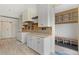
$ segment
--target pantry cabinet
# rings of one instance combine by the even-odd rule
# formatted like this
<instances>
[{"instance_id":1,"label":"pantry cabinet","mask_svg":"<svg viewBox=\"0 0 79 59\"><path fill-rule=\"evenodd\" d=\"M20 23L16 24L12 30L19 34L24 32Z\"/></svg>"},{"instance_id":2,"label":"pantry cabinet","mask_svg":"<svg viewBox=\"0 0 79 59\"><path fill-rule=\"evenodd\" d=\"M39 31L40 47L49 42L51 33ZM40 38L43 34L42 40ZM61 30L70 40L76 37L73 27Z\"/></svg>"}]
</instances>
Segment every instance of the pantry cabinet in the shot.
<instances>
[{"instance_id":1,"label":"pantry cabinet","mask_svg":"<svg viewBox=\"0 0 79 59\"><path fill-rule=\"evenodd\" d=\"M40 4L42 5L37 5L37 9L38 19L38 27L51 27L52 26L51 23L54 17L54 10L51 5L45 4ZM51 15L52 15L52 16L51 17Z\"/></svg>"},{"instance_id":2,"label":"pantry cabinet","mask_svg":"<svg viewBox=\"0 0 79 59\"><path fill-rule=\"evenodd\" d=\"M74 8L76 9L73 9L61 12L55 14L55 23L58 24L71 23L78 23L78 8Z\"/></svg>"},{"instance_id":3,"label":"pantry cabinet","mask_svg":"<svg viewBox=\"0 0 79 59\"><path fill-rule=\"evenodd\" d=\"M25 10L22 15L22 18L23 22L28 21L38 21L31 18L37 16L37 13L36 6L32 6L34 7L30 7Z\"/></svg>"}]
</instances>

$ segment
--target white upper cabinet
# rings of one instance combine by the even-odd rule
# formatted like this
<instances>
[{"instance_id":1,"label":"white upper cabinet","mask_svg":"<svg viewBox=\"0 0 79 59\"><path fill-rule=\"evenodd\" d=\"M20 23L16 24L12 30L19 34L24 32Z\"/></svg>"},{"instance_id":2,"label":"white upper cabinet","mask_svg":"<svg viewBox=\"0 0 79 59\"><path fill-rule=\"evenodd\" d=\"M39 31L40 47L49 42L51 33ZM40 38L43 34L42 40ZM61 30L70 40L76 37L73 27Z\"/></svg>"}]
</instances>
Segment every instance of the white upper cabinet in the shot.
<instances>
[{"instance_id":1,"label":"white upper cabinet","mask_svg":"<svg viewBox=\"0 0 79 59\"><path fill-rule=\"evenodd\" d=\"M22 18L23 22L26 21L36 21L38 20L34 19L31 18L37 16L37 13L36 6L30 6L32 7L28 7L27 10L24 11L22 15Z\"/></svg>"},{"instance_id":2,"label":"white upper cabinet","mask_svg":"<svg viewBox=\"0 0 79 59\"><path fill-rule=\"evenodd\" d=\"M44 4L40 4L42 5L37 5L37 10L38 14L37 12L38 16L38 26L41 27L51 27L54 19L55 18L54 14L55 16L54 11L54 7L53 9L52 5Z\"/></svg>"}]
</instances>

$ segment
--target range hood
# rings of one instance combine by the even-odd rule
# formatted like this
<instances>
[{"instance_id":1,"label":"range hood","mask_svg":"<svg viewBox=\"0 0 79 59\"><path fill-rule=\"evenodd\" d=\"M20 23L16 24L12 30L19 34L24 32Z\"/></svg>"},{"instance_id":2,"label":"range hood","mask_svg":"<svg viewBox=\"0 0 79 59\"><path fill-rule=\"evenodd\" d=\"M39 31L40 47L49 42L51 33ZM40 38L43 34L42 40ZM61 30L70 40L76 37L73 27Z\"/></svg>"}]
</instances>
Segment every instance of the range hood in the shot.
<instances>
[{"instance_id":1,"label":"range hood","mask_svg":"<svg viewBox=\"0 0 79 59\"><path fill-rule=\"evenodd\" d=\"M23 23L34 23L34 21L26 21Z\"/></svg>"},{"instance_id":2,"label":"range hood","mask_svg":"<svg viewBox=\"0 0 79 59\"><path fill-rule=\"evenodd\" d=\"M38 16L34 16L36 17L32 17L32 19L34 23L38 23Z\"/></svg>"},{"instance_id":3,"label":"range hood","mask_svg":"<svg viewBox=\"0 0 79 59\"><path fill-rule=\"evenodd\" d=\"M32 19L38 19L38 16L34 16L36 17L32 17Z\"/></svg>"},{"instance_id":4,"label":"range hood","mask_svg":"<svg viewBox=\"0 0 79 59\"><path fill-rule=\"evenodd\" d=\"M39 16L34 16L36 17L32 17L31 20L26 21L22 22L25 24L26 23L37 23L38 19L37 21L38 17Z\"/></svg>"}]
</instances>

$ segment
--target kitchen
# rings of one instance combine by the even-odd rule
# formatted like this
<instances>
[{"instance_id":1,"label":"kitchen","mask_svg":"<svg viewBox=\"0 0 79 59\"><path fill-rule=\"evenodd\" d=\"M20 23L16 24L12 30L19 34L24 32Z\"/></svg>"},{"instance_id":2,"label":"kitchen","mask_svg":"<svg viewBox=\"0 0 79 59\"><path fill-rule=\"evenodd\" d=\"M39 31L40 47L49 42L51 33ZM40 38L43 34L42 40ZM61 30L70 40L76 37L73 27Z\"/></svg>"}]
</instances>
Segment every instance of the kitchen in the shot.
<instances>
[{"instance_id":1,"label":"kitchen","mask_svg":"<svg viewBox=\"0 0 79 59\"><path fill-rule=\"evenodd\" d=\"M65 39L62 38L65 38L78 39L78 35L77 29L78 27L77 28L78 23L78 8L79 5L75 4L57 4L59 5L51 4L23 4L25 5L17 4L14 5L1 5L2 8L2 6L5 7L1 9L2 11L0 12L4 11L8 13L1 13L0 18L1 18L0 21L1 26L0 27L1 28L0 31L1 35L0 33L0 39L4 39L0 41L3 42L3 43L1 43L0 43L3 47L4 50L0 50L1 54L19 54L32 55L30 54L36 55L34 54L39 55L62 55L66 54L69 55L73 54L71 55L76 55L78 54L78 40L77 40L76 44L77 46L75 46L77 49L77 51L73 50L73 48L70 48L70 47L74 46L69 44L69 49L68 47L63 46L66 42L67 46L68 46L68 44L72 43L73 44L74 40L73 42ZM59 21L63 19L60 18L60 20L58 18L55 18L58 16L69 12L69 9L71 12L71 9L73 9L77 8L77 15L76 17L77 19L75 19L76 21L69 22L63 23L58 23L57 20L59 20ZM7 47L9 49L4 49L4 45L2 44L5 43L7 44L6 42L8 41L7 39L9 39L10 43L7 45L10 45L12 41L13 42L15 43L12 43L12 48L11 46ZM62 41L63 41L62 45L58 44ZM8 22L13 24L11 25L12 24L7 24L9 23ZM63 18L67 21L65 18L67 17ZM62 40L60 39L61 37L62 39ZM65 30L68 29L67 31ZM10 48L10 53L9 51ZM21 52L23 53L18 53ZM6 11L5 9L6 7ZM4 40L6 39L6 41ZM6 30L3 30L4 29ZM6 52L7 51L9 52Z\"/></svg>"},{"instance_id":2,"label":"kitchen","mask_svg":"<svg viewBox=\"0 0 79 59\"><path fill-rule=\"evenodd\" d=\"M24 14L23 19L24 22L23 27L26 27L22 29L23 33L22 32L22 37L24 40L22 40L22 42L26 42L28 44L26 45L33 49L37 52L41 54L49 54L52 52L50 51L55 52L51 50L54 50L52 49L53 45L52 42L55 42L51 40L52 38L52 23L53 25L52 21L54 21L51 19L54 19L54 13L53 14L52 9L54 12L54 9L52 7L52 5L39 5L35 6L33 8L33 6L30 8L28 8L28 16L31 16L27 18L27 21L25 17L26 17L25 14L26 14L24 11L23 16ZM49 16L53 15L52 16L52 17ZM45 18L46 21L44 21ZM27 40L25 39L27 38ZM23 41L25 40L27 41ZM36 8L38 9L35 9Z\"/></svg>"}]
</instances>

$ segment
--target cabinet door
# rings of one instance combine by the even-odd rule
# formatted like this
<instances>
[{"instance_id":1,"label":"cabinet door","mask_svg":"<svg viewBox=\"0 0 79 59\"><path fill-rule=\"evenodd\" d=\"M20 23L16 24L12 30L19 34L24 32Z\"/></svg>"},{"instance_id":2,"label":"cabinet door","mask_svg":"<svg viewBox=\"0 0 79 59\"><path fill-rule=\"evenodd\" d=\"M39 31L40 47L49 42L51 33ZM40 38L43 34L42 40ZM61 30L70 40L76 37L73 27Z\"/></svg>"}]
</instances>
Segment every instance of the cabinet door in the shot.
<instances>
[{"instance_id":1,"label":"cabinet door","mask_svg":"<svg viewBox=\"0 0 79 59\"><path fill-rule=\"evenodd\" d=\"M37 52L38 46L37 42L38 40L39 39L35 39L34 44L34 48Z\"/></svg>"},{"instance_id":2,"label":"cabinet door","mask_svg":"<svg viewBox=\"0 0 79 59\"><path fill-rule=\"evenodd\" d=\"M68 22L71 21L72 21L72 13L67 13L69 14L69 18Z\"/></svg>"},{"instance_id":3,"label":"cabinet door","mask_svg":"<svg viewBox=\"0 0 79 59\"><path fill-rule=\"evenodd\" d=\"M23 12L22 17L22 22L24 22L28 20L27 16L28 18L27 10Z\"/></svg>"},{"instance_id":4,"label":"cabinet door","mask_svg":"<svg viewBox=\"0 0 79 59\"><path fill-rule=\"evenodd\" d=\"M59 15L59 17L58 22L61 23L63 22L63 15Z\"/></svg>"},{"instance_id":5,"label":"cabinet door","mask_svg":"<svg viewBox=\"0 0 79 59\"><path fill-rule=\"evenodd\" d=\"M33 8L26 8L28 9L23 12L22 17L23 22L28 21L32 21L33 13Z\"/></svg>"},{"instance_id":6,"label":"cabinet door","mask_svg":"<svg viewBox=\"0 0 79 59\"><path fill-rule=\"evenodd\" d=\"M37 39L35 38L34 37L32 43L33 41L32 46L32 47L36 52L37 50Z\"/></svg>"},{"instance_id":7,"label":"cabinet door","mask_svg":"<svg viewBox=\"0 0 79 59\"><path fill-rule=\"evenodd\" d=\"M55 16L55 22L57 25L58 21L58 16Z\"/></svg>"},{"instance_id":8,"label":"cabinet door","mask_svg":"<svg viewBox=\"0 0 79 59\"><path fill-rule=\"evenodd\" d=\"M64 13L62 22L69 22L69 14L65 14Z\"/></svg>"},{"instance_id":9,"label":"cabinet door","mask_svg":"<svg viewBox=\"0 0 79 59\"><path fill-rule=\"evenodd\" d=\"M39 38L37 42L37 50L40 54L44 54L44 46L43 39L41 38Z\"/></svg>"},{"instance_id":10,"label":"cabinet door","mask_svg":"<svg viewBox=\"0 0 79 59\"><path fill-rule=\"evenodd\" d=\"M50 21L49 15L50 17L49 12L49 8L48 7L50 6L46 5L38 5L38 9L37 7L38 11L38 26L41 27L48 26L49 24L49 19Z\"/></svg>"},{"instance_id":11,"label":"cabinet door","mask_svg":"<svg viewBox=\"0 0 79 59\"><path fill-rule=\"evenodd\" d=\"M36 6L31 7L27 8L27 10L23 12L22 18L24 23L24 21L33 21L32 17L38 16L37 15L37 11L36 13L37 9L36 11ZM34 19L34 21L35 21L35 20Z\"/></svg>"},{"instance_id":12,"label":"cabinet door","mask_svg":"<svg viewBox=\"0 0 79 59\"><path fill-rule=\"evenodd\" d=\"M28 37L27 42L27 47L28 45L31 49L32 47L32 39Z\"/></svg>"},{"instance_id":13,"label":"cabinet door","mask_svg":"<svg viewBox=\"0 0 79 59\"><path fill-rule=\"evenodd\" d=\"M2 37L5 38L11 38L12 36L12 22L3 21L2 24Z\"/></svg>"},{"instance_id":14,"label":"cabinet door","mask_svg":"<svg viewBox=\"0 0 79 59\"><path fill-rule=\"evenodd\" d=\"M77 22L78 20L78 12L73 12L69 13L69 22Z\"/></svg>"},{"instance_id":15,"label":"cabinet door","mask_svg":"<svg viewBox=\"0 0 79 59\"><path fill-rule=\"evenodd\" d=\"M78 12L73 12L72 15L72 21L76 21L77 23L78 19Z\"/></svg>"},{"instance_id":16,"label":"cabinet door","mask_svg":"<svg viewBox=\"0 0 79 59\"><path fill-rule=\"evenodd\" d=\"M37 16L37 11L35 6L34 6L30 8L29 8L28 12L29 11L28 13L30 14L30 18Z\"/></svg>"},{"instance_id":17,"label":"cabinet door","mask_svg":"<svg viewBox=\"0 0 79 59\"><path fill-rule=\"evenodd\" d=\"M51 27L52 25L52 21L53 21L55 16L53 15L55 15L54 10L55 9L51 7L53 6L46 4L40 4L42 5L37 5L37 9L38 19L38 27Z\"/></svg>"},{"instance_id":18,"label":"cabinet door","mask_svg":"<svg viewBox=\"0 0 79 59\"><path fill-rule=\"evenodd\" d=\"M27 11L27 20L25 21L31 21L32 19L31 20L32 16L32 8L28 8Z\"/></svg>"},{"instance_id":19,"label":"cabinet door","mask_svg":"<svg viewBox=\"0 0 79 59\"><path fill-rule=\"evenodd\" d=\"M29 46L30 42L29 38L27 36L27 46Z\"/></svg>"},{"instance_id":20,"label":"cabinet door","mask_svg":"<svg viewBox=\"0 0 79 59\"><path fill-rule=\"evenodd\" d=\"M32 48L33 48L33 39L31 38L29 38L29 47Z\"/></svg>"}]
</instances>

